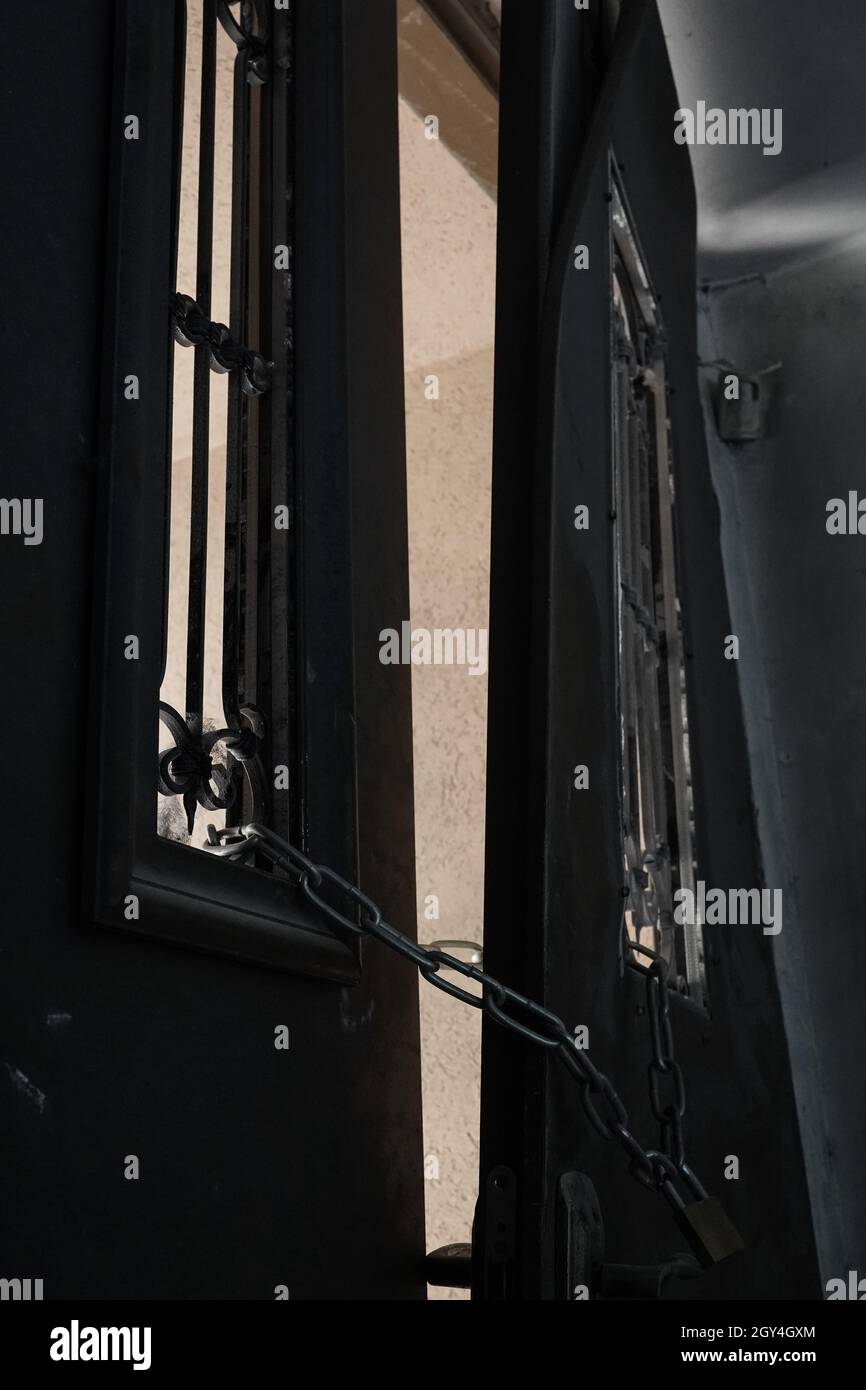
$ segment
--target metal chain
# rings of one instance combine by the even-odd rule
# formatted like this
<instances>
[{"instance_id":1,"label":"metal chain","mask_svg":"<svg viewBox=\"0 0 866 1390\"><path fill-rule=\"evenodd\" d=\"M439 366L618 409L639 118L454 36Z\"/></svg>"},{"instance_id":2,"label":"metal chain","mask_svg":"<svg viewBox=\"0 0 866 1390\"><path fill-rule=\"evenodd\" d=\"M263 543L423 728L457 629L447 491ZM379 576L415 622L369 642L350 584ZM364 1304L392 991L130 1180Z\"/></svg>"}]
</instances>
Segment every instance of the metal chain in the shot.
<instances>
[{"instance_id":1,"label":"metal chain","mask_svg":"<svg viewBox=\"0 0 866 1390\"><path fill-rule=\"evenodd\" d=\"M653 1050L653 1056L648 1066L649 1094L653 1114L660 1125L662 1146L679 1169L685 1163L683 1125L686 1104L684 1076L674 1054L674 1044L669 1005L670 994L667 985L668 964L655 954L646 972L647 1007ZM663 1103L661 1092L664 1077L669 1078L670 1093L667 1103Z\"/></svg>"},{"instance_id":2,"label":"metal chain","mask_svg":"<svg viewBox=\"0 0 866 1390\"><path fill-rule=\"evenodd\" d=\"M385 922L377 905L359 888L325 865L317 864L272 831L255 823L221 830L209 826L210 849L223 857L245 857L258 850L277 865L292 872L305 896L327 919L356 936L377 939L413 963L427 982L473 1008L477 1008L514 1033L554 1054L578 1083L582 1107L593 1129L604 1140L617 1142L629 1158L629 1172L643 1187L660 1192L676 1213L686 1206L676 1184L682 1184L694 1200L705 1200L706 1191L686 1161L683 1136L685 1094L683 1074L675 1058L667 984L668 965L663 958L649 948L629 940L629 949L651 958L650 967L631 966L645 975L653 1056L649 1066L649 1096L653 1112L661 1127L662 1149L645 1149L631 1131L626 1107L609 1078L594 1065L586 1049L579 1048L562 1018L507 986L480 969L436 948L424 947ZM441 976L442 969L454 971L482 987L480 996ZM351 902L355 916L348 916L333 899L341 897ZM662 1078L669 1078L671 1093L666 1101L662 1095Z\"/></svg>"}]
</instances>

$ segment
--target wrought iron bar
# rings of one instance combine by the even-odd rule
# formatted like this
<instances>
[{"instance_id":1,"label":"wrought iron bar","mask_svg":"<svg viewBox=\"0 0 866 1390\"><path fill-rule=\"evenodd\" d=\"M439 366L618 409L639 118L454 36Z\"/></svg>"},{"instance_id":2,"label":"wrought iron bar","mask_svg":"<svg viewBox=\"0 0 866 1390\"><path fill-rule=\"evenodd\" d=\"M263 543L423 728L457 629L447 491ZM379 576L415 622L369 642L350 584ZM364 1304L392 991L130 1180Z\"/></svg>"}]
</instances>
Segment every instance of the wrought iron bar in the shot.
<instances>
[{"instance_id":1,"label":"wrought iron bar","mask_svg":"<svg viewBox=\"0 0 866 1390\"><path fill-rule=\"evenodd\" d=\"M642 933L652 928L653 944L690 988L705 989L698 930L675 926L674 888L693 886L695 877L687 728L673 532L671 475L664 376L664 335L659 312L616 177L612 175L613 312L612 316L613 436L619 684L621 727L623 848L627 886L626 912L634 940L643 941Z\"/></svg>"},{"instance_id":2,"label":"wrought iron bar","mask_svg":"<svg viewBox=\"0 0 866 1390\"><path fill-rule=\"evenodd\" d=\"M294 173L293 34L291 14L283 24L273 26L271 79L264 96L262 205L264 227L273 231L268 244L262 243L263 280L262 323L274 357L273 382L266 409L261 412L261 457L268 479L269 572L267 590L269 597L270 637L266 674L269 710L268 749L270 766L288 768L288 785L279 784L271 790L271 826L278 833L302 844L299 776L293 753L293 741L300 738L297 683L298 634L294 560L297 552L297 530L294 509L296 481L294 447L294 354L293 331L294 283ZM269 263L277 246L286 246L286 264L278 267ZM275 507L283 507L282 526L275 526Z\"/></svg>"},{"instance_id":3,"label":"wrought iron bar","mask_svg":"<svg viewBox=\"0 0 866 1390\"><path fill-rule=\"evenodd\" d=\"M240 654L242 623L240 573L241 557L241 498L243 473L246 465L246 398L239 376L235 374L228 383L224 566L222 672L222 700L227 723L234 728L240 724ZM234 22L227 5L220 4L220 21L239 45L234 64L233 85L232 184L230 283L230 329L238 341L246 341L249 329L247 314L246 206L248 195L248 67L249 51L246 47L242 30L237 37L227 21ZM226 821L236 823L243 814L243 807L236 805Z\"/></svg>"},{"instance_id":4,"label":"wrought iron bar","mask_svg":"<svg viewBox=\"0 0 866 1390\"><path fill-rule=\"evenodd\" d=\"M163 700L159 716L174 738L174 745L160 755L159 790L165 796L182 796L191 835L197 806L226 810L227 823L267 815L270 800L262 759L268 729L258 698L264 693L270 708L274 691L260 680L261 659L267 664L270 646L268 577L271 457L262 448L258 398L270 389L273 364L247 343L265 340L260 283L271 270L263 245L270 236L262 163L270 176L269 153L263 155L262 98L270 76L271 10L267 0L203 0L197 232L196 297L176 292L171 304L175 341L194 348L193 431L187 599L186 708L184 716ZM229 374L226 445L222 678L223 729L206 731L204 712L209 433L209 369ZM233 79L233 125L230 302L228 326L211 319L217 46L217 21L237 46ZM290 52L290 15L283 13L282 47Z\"/></svg>"},{"instance_id":5,"label":"wrought iron bar","mask_svg":"<svg viewBox=\"0 0 866 1390\"><path fill-rule=\"evenodd\" d=\"M690 769L688 763L688 735L685 692L685 677L676 584L676 560L673 523L673 499L667 419L666 365L663 352L656 352L652 367L644 371L644 380L652 394L658 486L662 592L665 638L665 658L672 753L680 887L695 892L695 884ZM704 963L698 927L686 924L683 929L686 975L689 980L702 980Z\"/></svg>"},{"instance_id":6,"label":"wrought iron bar","mask_svg":"<svg viewBox=\"0 0 866 1390\"><path fill-rule=\"evenodd\" d=\"M260 541L261 475L259 449L259 411L253 403L248 403L246 414L246 451L241 498L241 518L243 621L239 681L244 699L250 703L259 703L260 601L260 571L264 558ZM248 170L245 215L245 247L248 267L246 308L248 331L260 333L260 253L259 240L260 230L261 166L260 149L261 127L261 90L257 87L249 92L247 160Z\"/></svg>"},{"instance_id":7,"label":"wrought iron bar","mask_svg":"<svg viewBox=\"0 0 866 1390\"><path fill-rule=\"evenodd\" d=\"M193 403L192 467L190 505L190 540L187 614L186 720L193 737L203 733L204 646L206 615L206 566L207 544L210 371L210 352L205 340L195 344ZM195 303L206 322L210 317L213 250L213 203L216 87L216 0L204 0L202 23L201 87L197 224L196 286Z\"/></svg>"}]
</instances>

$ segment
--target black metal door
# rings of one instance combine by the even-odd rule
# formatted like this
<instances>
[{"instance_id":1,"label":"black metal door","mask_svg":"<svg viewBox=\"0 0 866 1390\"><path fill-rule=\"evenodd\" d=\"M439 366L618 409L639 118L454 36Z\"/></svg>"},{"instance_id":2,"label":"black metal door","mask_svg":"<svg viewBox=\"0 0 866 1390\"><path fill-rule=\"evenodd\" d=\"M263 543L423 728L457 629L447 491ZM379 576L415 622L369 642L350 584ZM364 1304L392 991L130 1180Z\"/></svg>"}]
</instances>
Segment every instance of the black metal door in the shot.
<instances>
[{"instance_id":1,"label":"black metal door","mask_svg":"<svg viewBox=\"0 0 866 1390\"><path fill-rule=\"evenodd\" d=\"M234 865L157 833L157 797L177 795L197 817L245 772L224 759L221 774L202 758L200 708L177 715L178 748L157 759L169 506L168 443L174 294L208 290L174 283L179 94L186 7L171 0L85 0L43 7L40 38L25 8L8 14L2 68L4 119L2 314L4 497L42 503L41 540L3 532L3 648L10 705L5 772L16 824L9 826L3 870L3 1226L0 1277L40 1281L44 1299L412 1299L425 1297L417 989L412 973L373 946L364 959L310 914L291 884L258 865ZM243 198L241 256L256 284L245 321L254 341L185 314L206 400L210 348L235 381L264 358L265 378L230 397L247 430L228 470L243 487L247 599L227 571L226 592L246 623L241 661L263 715L239 724L236 684L229 688L229 744L263 768L263 814L381 899L406 932L415 928L409 675L378 663L380 614L407 615L394 8L390 0L295 0L290 4L203 4L202 128L218 18L238 49L235 155ZM289 509L292 545L266 535L274 506ZM291 763L291 807L273 769ZM194 455L207 474L207 434Z\"/></svg>"},{"instance_id":2,"label":"black metal door","mask_svg":"<svg viewBox=\"0 0 866 1390\"><path fill-rule=\"evenodd\" d=\"M610 1266L662 1266L689 1247L675 1208L684 1203L699 1222L702 1184L738 1228L746 1248L690 1281L668 1285L668 1297L820 1298L796 1114L769 937L760 926L677 926L673 892L699 880L724 891L761 884L735 664L724 657L730 627L697 384L694 191L687 151L672 138L677 101L655 4L626 1L613 42L604 33L601 5L581 12L568 0L532 7L505 1L503 20L485 944L485 969L585 1032L576 1044L613 1083L615 1098L595 1071L571 1065L485 1019L476 1297L529 1299L574 1298L576 1278L595 1297L646 1297L646 1286L612 1274ZM599 1246L575 1274L577 1172L589 1178L599 1199L608 1272L602 1276Z\"/></svg>"}]
</instances>

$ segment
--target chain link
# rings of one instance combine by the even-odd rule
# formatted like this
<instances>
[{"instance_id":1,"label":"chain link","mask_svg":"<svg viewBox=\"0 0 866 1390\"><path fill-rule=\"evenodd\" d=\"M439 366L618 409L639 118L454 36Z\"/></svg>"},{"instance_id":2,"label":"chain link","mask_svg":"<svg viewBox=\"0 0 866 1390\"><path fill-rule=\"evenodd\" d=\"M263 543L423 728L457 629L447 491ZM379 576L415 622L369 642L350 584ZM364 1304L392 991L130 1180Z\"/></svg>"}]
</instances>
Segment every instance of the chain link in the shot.
<instances>
[{"instance_id":1,"label":"chain link","mask_svg":"<svg viewBox=\"0 0 866 1390\"><path fill-rule=\"evenodd\" d=\"M686 1106L685 1084L682 1070L675 1058L673 1033L670 1015L670 993L667 982L669 970L668 963L656 952L631 940L628 944L629 950L648 956L651 964L642 972L646 977L647 1009L653 1055L648 1065L648 1086L651 1109L660 1127L661 1147L679 1169L685 1165L683 1122ZM665 1086L669 1092L666 1099L662 1093Z\"/></svg>"},{"instance_id":2,"label":"chain link","mask_svg":"<svg viewBox=\"0 0 866 1390\"><path fill-rule=\"evenodd\" d=\"M661 1149L645 1149L632 1132L627 1109L610 1079L593 1064L587 1049L579 1048L562 1018L514 990L480 969L440 949L423 947L384 921L377 905L355 885L325 865L317 864L269 829L256 824L221 831L208 828L214 847L225 837L228 842L219 849L224 856L248 856L253 848L296 877L297 884L310 902L333 923L356 936L375 938L414 964L428 983L471 1007L479 1009L508 1030L556 1056L579 1085L581 1106L593 1130L604 1140L618 1143L628 1157L630 1174L644 1187L659 1192L677 1213L686 1206L677 1185L685 1188L694 1201L706 1198L707 1193L685 1159L683 1129L686 1100L683 1073L676 1060L669 1006L668 963L652 949L629 940L629 949L651 959L647 968L631 963L646 978L647 1006L653 1055L648 1068L650 1105L661 1130ZM440 974L446 968L482 988L478 995ZM339 900L351 902L351 916L339 906Z\"/></svg>"}]
</instances>

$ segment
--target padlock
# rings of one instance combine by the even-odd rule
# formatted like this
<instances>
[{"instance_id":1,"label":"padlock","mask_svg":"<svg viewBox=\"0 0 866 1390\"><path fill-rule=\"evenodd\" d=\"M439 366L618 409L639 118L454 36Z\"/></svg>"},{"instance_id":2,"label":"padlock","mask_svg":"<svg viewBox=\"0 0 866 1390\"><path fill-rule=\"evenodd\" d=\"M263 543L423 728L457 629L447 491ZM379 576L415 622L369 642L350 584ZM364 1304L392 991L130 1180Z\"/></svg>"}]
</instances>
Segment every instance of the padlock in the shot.
<instances>
[{"instance_id":1,"label":"padlock","mask_svg":"<svg viewBox=\"0 0 866 1390\"><path fill-rule=\"evenodd\" d=\"M709 1268L745 1248L743 1240L725 1212L717 1198L709 1196L685 1205L674 1213L677 1223L689 1242L696 1256L704 1268Z\"/></svg>"}]
</instances>

